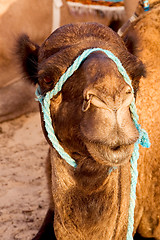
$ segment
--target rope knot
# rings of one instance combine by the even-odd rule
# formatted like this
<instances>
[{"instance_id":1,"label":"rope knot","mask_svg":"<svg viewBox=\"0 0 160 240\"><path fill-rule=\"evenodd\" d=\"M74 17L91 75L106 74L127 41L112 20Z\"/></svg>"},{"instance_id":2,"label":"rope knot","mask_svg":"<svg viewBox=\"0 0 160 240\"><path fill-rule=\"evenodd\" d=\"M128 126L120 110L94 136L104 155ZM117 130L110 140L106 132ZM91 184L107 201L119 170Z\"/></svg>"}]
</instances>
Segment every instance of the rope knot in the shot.
<instances>
[{"instance_id":1,"label":"rope knot","mask_svg":"<svg viewBox=\"0 0 160 240\"><path fill-rule=\"evenodd\" d=\"M41 91L40 86L38 86L35 93L36 97L35 100L40 102L41 104L42 106L43 104L44 97L41 93Z\"/></svg>"},{"instance_id":2,"label":"rope knot","mask_svg":"<svg viewBox=\"0 0 160 240\"><path fill-rule=\"evenodd\" d=\"M138 142L141 146L145 148L149 148L151 144L150 143L149 139L148 134L144 129L141 129L139 138ZM140 128L140 125L139 126Z\"/></svg>"}]
</instances>

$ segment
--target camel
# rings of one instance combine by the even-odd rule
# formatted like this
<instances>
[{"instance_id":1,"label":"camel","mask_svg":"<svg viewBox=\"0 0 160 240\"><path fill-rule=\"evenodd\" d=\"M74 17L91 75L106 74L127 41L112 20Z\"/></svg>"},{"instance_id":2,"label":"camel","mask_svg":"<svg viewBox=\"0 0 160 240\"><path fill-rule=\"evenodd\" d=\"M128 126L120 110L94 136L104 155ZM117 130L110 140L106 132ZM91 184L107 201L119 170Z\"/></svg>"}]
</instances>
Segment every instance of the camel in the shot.
<instances>
[{"instance_id":1,"label":"camel","mask_svg":"<svg viewBox=\"0 0 160 240\"><path fill-rule=\"evenodd\" d=\"M143 181L143 185L137 185L137 205L141 205L141 209L136 207L135 212L135 228L138 227L138 231L141 236L156 239L160 239L160 227L159 223L160 207L160 188L159 190L160 172L159 168L160 162L159 150L160 142L160 126L159 122L160 104L159 96L160 82L159 78L160 74L160 45L159 41L160 37L160 1L150 1L150 6L151 10L149 12L145 13L135 20L124 32L122 36L127 45L130 37L136 34L139 40L136 49L133 51L136 56L141 59L145 65L147 70L147 74L146 78L140 81L140 90L137 95L137 106L140 119L143 126L148 132L152 144L146 155L146 153L140 150L140 155L142 156L139 161L139 182ZM140 111L142 107L144 111Z\"/></svg>"},{"instance_id":2,"label":"camel","mask_svg":"<svg viewBox=\"0 0 160 240\"><path fill-rule=\"evenodd\" d=\"M135 55L137 49L135 37L126 37L126 46L121 38L112 30L106 26L96 23L79 23L75 24L69 24L59 28L50 35L40 47L32 41L25 35L21 36L17 44L17 52L22 69L31 82L38 84L37 97L40 102L40 109L43 132L50 146L47 161L48 184L50 192L50 205L45 220L39 232L33 240L48 239L59 239L65 240L74 239L88 240L106 239L131 239L138 232L143 237L160 239L159 210L159 162L158 147L160 142L159 135L159 121L158 114L160 109L157 105L159 90L157 81L158 63L145 80L148 69L147 61L143 64L141 59ZM152 147L145 149L140 147L138 162L138 179L136 192L135 212L132 216L134 223L128 237L128 226L131 216L129 210L132 205L130 192L132 181L132 161L135 149L143 134L136 123L131 107L135 98L141 125L148 131ZM151 50L149 57L151 59L150 66L158 59ZM123 66L123 71L121 72L117 63L117 57ZM148 53L147 48L137 54ZM131 84L124 79L131 79ZM80 63L76 62L81 58ZM73 70L73 66L78 66Z\"/></svg>"},{"instance_id":3,"label":"camel","mask_svg":"<svg viewBox=\"0 0 160 240\"><path fill-rule=\"evenodd\" d=\"M7 1L0 0L0 28L1 32L0 39L0 122L12 119L30 111L37 111L37 105L32 97L35 90L35 87L26 82L15 60L14 51L16 40L20 33L24 32L30 36L36 42L40 45L55 28L70 23L94 21L107 25L109 25L116 29L124 22L125 16L125 10L119 15L114 14L116 11L111 14L104 14L102 10L95 10L94 12L89 10L82 14L76 13L74 16L70 11L66 1L64 0L40 0L42 1L36 0L33 1L29 0L5 0ZM116 20L116 24L112 23ZM134 4L132 4L133 9ZM128 9L128 4L126 8Z\"/></svg>"},{"instance_id":4,"label":"camel","mask_svg":"<svg viewBox=\"0 0 160 240\"><path fill-rule=\"evenodd\" d=\"M1 31L0 40L0 122L12 119L30 111L38 111L37 107L33 98L33 95L35 91L35 87L27 83L23 77L21 72L15 59L14 50L17 38L20 33L24 32L28 34L39 44L43 42L50 33L52 28L52 0L43 0L39 1L23 0L19 1L15 0L0 0L0 33Z\"/></svg>"}]
</instances>

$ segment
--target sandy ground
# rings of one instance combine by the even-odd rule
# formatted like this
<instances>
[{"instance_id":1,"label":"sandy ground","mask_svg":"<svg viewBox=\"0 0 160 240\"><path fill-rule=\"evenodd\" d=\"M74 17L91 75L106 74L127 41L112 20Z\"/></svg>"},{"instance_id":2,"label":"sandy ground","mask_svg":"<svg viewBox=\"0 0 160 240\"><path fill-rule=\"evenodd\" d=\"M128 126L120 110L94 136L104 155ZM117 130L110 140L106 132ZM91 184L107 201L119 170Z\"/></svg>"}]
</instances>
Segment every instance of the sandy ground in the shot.
<instances>
[{"instance_id":1,"label":"sandy ground","mask_svg":"<svg viewBox=\"0 0 160 240\"><path fill-rule=\"evenodd\" d=\"M45 214L47 210L48 202L47 184L45 172L45 161L48 150L48 145L45 140L41 129L39 113L31 113L33 114L26 115L14 120L0 124L0 240L31 240L32 238L37 232L43 220Z\"/></svg>"}]
</instances>

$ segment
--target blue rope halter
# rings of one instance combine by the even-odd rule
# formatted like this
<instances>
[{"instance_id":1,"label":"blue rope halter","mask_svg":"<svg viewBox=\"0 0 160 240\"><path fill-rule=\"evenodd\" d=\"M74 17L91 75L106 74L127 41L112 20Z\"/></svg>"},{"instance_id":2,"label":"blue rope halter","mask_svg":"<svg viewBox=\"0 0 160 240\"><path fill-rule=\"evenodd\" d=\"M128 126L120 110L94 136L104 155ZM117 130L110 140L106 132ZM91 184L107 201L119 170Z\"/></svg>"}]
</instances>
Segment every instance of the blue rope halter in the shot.
<instances>
[{"instance_id":1,"label":"blue rope halter","mask_svg":"<svg viewBox=\"0 0 160 240\"><path fill-rule=\"evenodd\" d=\"M97 51L101 51L105 53L109 58L115 62L119 71L122 75L127 84L131 87L132 91L134 92L130 79L126 71L122 65L120 61L114 54L107 50L100 48L94 48L85 50L80 56L79 55L73 63L67 70L60 78L56 84L53 90L47 92L45 96L41 95L41 91L39 85L36 91L36 95L38 100L41 104L43 114L44 118L45 126L49 138L53 146L64 160L69 164L75 168L77 165L74 159L73 159L67 154L59 143L56 137L54 130L52 126L52 122L50 114L50 99L54 96L61 91L63 85L66 81L79 67L83 60L87 58L90 53ZM129 240L133 239L132 235L133 231L134 219L134 213L136 194L136 187L138 174L137 167L137 161L139 157L139 144L146 148L150 147L150 143L148 138L148 134L141 128L138 122L138 117L135 104L135 98L130 105L130 109L134 123L139 133L139 138L135 144L133 153L130 161L131 163L131 181L130 200L127 235L126 239Z\"/></svg>"}]
</instances>

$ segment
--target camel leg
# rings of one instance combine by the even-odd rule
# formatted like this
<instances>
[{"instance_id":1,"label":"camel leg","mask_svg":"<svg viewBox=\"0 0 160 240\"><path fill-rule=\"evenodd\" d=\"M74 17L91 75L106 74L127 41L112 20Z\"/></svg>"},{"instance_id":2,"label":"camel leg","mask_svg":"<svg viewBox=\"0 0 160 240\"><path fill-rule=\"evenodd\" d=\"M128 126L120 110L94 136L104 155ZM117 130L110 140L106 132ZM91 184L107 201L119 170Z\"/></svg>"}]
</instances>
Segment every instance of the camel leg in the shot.
<instances>
[{"instance_id":1,"label":"camel leg","mask_svg":"<svg viewBox=\"0 0 160 240\"><path fill-rule=\"evenodd\" d=\"M30 83L24 80L21 79L5 87L1 88L0 89L0 122L1 122L13 119L18 117L24 114L35 111L38 111L38 105L36 101L35 100L35 87Z\"/></svg>"},{"instance_id":2,"label":"camel leg","mask_svg":"<svg viewBox=\"0 0 160 240\"><path fill-rule=\"evenodd\" d=\"M38 233L37 234L32 240L56 240L56 238L54 232L53 226L54 216L54 211L49 208L47 212L46 216L42 225Z\"/></svg>"}]
</instances>

